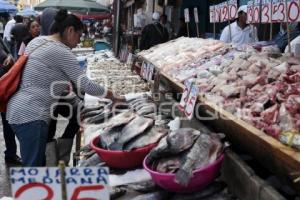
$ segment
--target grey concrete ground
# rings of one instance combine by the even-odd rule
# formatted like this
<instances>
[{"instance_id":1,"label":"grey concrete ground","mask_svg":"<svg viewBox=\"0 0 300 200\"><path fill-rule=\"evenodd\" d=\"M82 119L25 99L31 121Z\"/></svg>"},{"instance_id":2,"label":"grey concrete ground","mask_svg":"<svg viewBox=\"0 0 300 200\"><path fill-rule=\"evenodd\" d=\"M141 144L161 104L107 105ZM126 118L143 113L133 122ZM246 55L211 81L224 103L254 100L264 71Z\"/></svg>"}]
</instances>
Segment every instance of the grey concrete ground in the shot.
<instances>
[{"instance_id":1,"label":"grey concrete ground","mask_svg":"<svg viewBox=\"0 0 300 200\"><path fill-rule=\"evenodd\" d=\"M6 196L11 196L10 188L9 175L8 177L9 171L9 166L6 165L4 159L5 144L4 140L3 135L2 121L0 120L0 162L0 198ZM57 126L56 136L60 136L63 132L66 126L67 121L65 120L60 120ZM19 152L19 146L18 149L18 155L20 155ZM16 140L18 144L18 140L16 138Z\"/></svg>"}]
</instances>

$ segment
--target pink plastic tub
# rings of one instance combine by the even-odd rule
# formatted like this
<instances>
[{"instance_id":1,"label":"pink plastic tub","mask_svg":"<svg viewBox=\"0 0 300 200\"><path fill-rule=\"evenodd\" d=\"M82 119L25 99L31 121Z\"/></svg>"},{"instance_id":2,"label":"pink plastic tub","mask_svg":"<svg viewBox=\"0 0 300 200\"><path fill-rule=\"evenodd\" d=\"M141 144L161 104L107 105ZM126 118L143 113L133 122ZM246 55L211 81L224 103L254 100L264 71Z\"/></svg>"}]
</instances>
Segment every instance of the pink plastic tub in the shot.
<instances>
[{"instance_id":1,"label":"pink plastic tub","mask_svg":"<svg viewBox=\"0 0 300 200\"><path fill-rule=\"evenodd\" d=\"M202 189L212 182L217 177L222 163L224 159L224 155L222 154L215 162L203 168L197 169L193 171L194 176L191 178L190 182L187 186L183 186L175 182L175 174L171 173L162 173L154 171L147 166L146 161L148 157L148 155L144 160L143 165L145 170L149 172L151 176L153 181L158 185L164 189L172 192L183 193L188 193L200 190Z\"/></svg>"},{"instance_id":2,"label":"pink plastic tub","mask_svg":"<svg viewBox=\"0 0 300 200\"><path fill-rule=\"evenodd\" d=\"M98 147L97 145L100 139L99 137L95 137L91 142L90 144L92 148L107 165L108 166L113 168L124 169L134 168L142 165L143 161L146 156L157 144L158 143L148 145L144 147L132 150L133 151L115 151L103 149Z\"/></svg>"}]
</instances>

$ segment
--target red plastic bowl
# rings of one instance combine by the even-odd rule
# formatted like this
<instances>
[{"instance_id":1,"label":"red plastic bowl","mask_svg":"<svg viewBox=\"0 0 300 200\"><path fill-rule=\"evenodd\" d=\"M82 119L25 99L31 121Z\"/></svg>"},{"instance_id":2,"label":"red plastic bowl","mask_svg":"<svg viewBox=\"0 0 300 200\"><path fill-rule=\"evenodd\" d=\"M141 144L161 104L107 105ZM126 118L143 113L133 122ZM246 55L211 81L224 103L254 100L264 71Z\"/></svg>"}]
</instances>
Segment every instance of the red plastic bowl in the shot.
<instances>
[{"instance_id":1,"label":"red plastic bowl","mask_svg":"<svg viewBox=\"0 0 300 200\"><path fill-rule=\"evenodd\" d=\"M143 161L146 156L157 144L158 143L148 145L142 148L140 148L130 151L113 151L100 148L97 145L100 139L100 137L96 137L90 143L92 148L107 165L108 166L114 168L123 169L127 169L137 167L142 165Z\"/></svg>"},{"instance_id":2,"label":"red plastic bowl","mask_svg":"<svg viewBox=\"0 0 300 200\"><path fill-rule=\"evenodd\" d=\"M151 176L153 181L158 185L164 189L172 192L183 193L188 193L200 190L207 186L209 184L214 181L214 180L218 175L221 165L224 159L224 155L222 154L216 161L203 168L197 169L193 171L193 176L190 181L190 182L187 186L183 186L175 182L175 174L171 173L162 173L155 171L154 171L147 166L146 161L148 157L148 155L144 160L143 165L145 170L149 172Z\"/></svg>"}]
</instances>

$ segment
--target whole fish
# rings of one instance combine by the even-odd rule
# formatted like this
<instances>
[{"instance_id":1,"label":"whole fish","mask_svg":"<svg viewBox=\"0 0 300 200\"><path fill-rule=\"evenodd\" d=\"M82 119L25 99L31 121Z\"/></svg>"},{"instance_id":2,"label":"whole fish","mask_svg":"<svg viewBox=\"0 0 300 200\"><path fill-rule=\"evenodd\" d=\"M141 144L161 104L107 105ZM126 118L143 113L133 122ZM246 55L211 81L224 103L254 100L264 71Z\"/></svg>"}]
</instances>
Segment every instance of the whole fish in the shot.
<instances>
[{"instance_id":1,"label":"whole fish","mask_svg":"<svg viewBox=\"0 0 300 200\"><path fill-rule=\"evenodd\" d=\"M141 193L148 193L157 191L159 189L157 185L151 180L147 181L136 183L129 184L125 186L125 187Z\"/></svg>"},{"instance_id":2,"label":"whole fish","mask_svg":"<svg viewBox=\"0 0 300 200\"><path fill-rule=\"evenodd\" d=\"M135 196L137 197L130 199L133 200L165 200L167 198L168 194L168 193L164 191L160 191L158 192L151 193Z\"/></svg>"},{"instance_id":3,"label":"whole fish","mask_svg":"<svg viewBox=\"0 0 300 200\"><path fill-rule=\"evenodd\" d=\"M186 160L184 163L176 173L175 180L177 182L180 184L184 185L188 185L190 179L193 175L193 170L197 168L199 168L208 164L209 162L210 151L213 145L212 141L210 136L206 134L201 134L193 146L189 151L187 155Z\"/></svg>"},{"instance_id":4,"label":"whole fish","mask_svg":"<svg viewBox=\"0 0 300 200\"><path fill-rule=\"evenodd\" d=\"M106 149L109 149L109 146L118 140L119 136L120 137L123 126L116 126L118 127L109 128L111 129L106 129L100 132L100 136L99 147Z\"/></svg>"},{"instance_id":5,"label":"whole fish","mask_svg":"<svg viewBox=\"0 0 300 200\"><path fill-rule=\"evenodd\" d=\"M154 162L152 168L159 172L164 173L174 173L178 170L181 165L182 161L182 157L179 155L175 155L173 156L159 159L157 162Z\"/></svg>"},{"instance_id":6,"label":"whole fish","mask_svg":"<svg viewBox=\"0 0 300 200\"><path fill-rule=\"evenodd\" d=\"M195 140L199 137L200 133L200 131L190 128L180 128L179 130L173 131L167 135L166 139L162 139L157 147L156 147L149 153L148 160L148 164L152 163L155 159L167 156L174 155L175 155L184 151L188 149L194 144Z\"/></svg>"},{"instance_id":7,"label":"whole fish","mask_svg":"<svg viewBox=\"0 0 300 200\"><path fill-rule=\"evenodd\" d=\"M104 124L105 129L109 129L113 128L117 126L123 125L128 123L137 115L131 111L126 111L128 112L124 112L116 115L111 118L110 118L108 122Z\"/></svg>"},{"instance_id":8,"label":"whole fish","mask_svg":"<svg viewBox=\"0 0 300 200\"><path fill-rule=\"evenodd\" d=\"M158 126L154 126L145 133L140 135L135 139L132 140L126 144L125 143L124 150L130 150L147 146L147 145L152 144L159 142L160 139L166 135L167 135L168 131L169 130Z\"/></svg>"},{"instance_id":9,"label":"whole fish","mask_svg":"<svg viewBox=\"0 0 300 200\"><path fill-rule=\"evenodd\" d=\"M83 114L82 113L82 118L85 119L90 118L88 117L93 117L102 113L103 113L104 109L100 109L96 110L93 110L89 112L87 112Z\"/></svg>"},{"instance_id":10,"label":"whole fish","mask_svg":"<svg viewBox=\"0 0 300 200\"><path fill-rule=\"evenodd\" d=\"M156 113L157 110L155 109L157 109L155 105L148 105L144 107L138 110L137 109L137 114L142 115L146 115L152 113Z\"/></svg>"},{"instance_id":11,"label":"whole fish","mask_svg":"<svg viewBox=\"0 0 300 200\"><path fill-rule=\"evenodd\" d=\"M154 121L153 119L146 118L139 116L137 116L125 126L122 130L121 135L117 142L113 143L109 148L113 150L122 150L125 143L129 142L129 141L142 133L149 127L153 125Z\"/></svg>"},{"instance_id":12,"label":"whole fish","mask_svg":"<svg viewBox=\"0 0 300 200\"><path fill-rule=\"evenodd\" d=\"M97 124L105 122L103 121L107 119L108 119L111 114L112 114L110 110L108 109L105 110L100 114L90 118L87 121L87 123L93 124Z\"/></svg>"},{"instance_id":13,"label":"whole fish","mask_svg":"<svg viewBox=\"0 0 300 200\"><path fill-rule=\"evenodd\" d=\"M112 187L110 191L110 199L113 200L118 199L120 197L124 196L126 194L127 190L122 187Z\"/></svg>"},{"instance_id":14,"label":"whole fish","mask_svg":"<svg viewBox=\"0 0 300 200\"><path fill-rule=\"evenodd\" d=\"M94 153L92 156L85 160L81 160L80 164L79 162L79 167L86 167L95 166L101 163L103 163L103 162L98 155L99 154Z\"/></svg>"},{"instance_id":15,"label":"whole fish","mask_svg":"<svg viewBox=\"0 0 300 200\"><path fill-rule=\"evenodd\" d=\"M173 200L195 200L206 199L214 196L217 194L221 193L226 187L226 183L222 182L219 182L215 181L206 187L202 190L198 192L194 192L190 194L177 194L170 199Z\"/></svg>"},{"instance_id":16,"label":"whole fish","mask_svg":"<svg viewBox=\"0 0 300 200\"><path fill-rule=\"evenodd\" d=\"M83 115L89 112L93 111L97 110L96 111L104 108L104 105L98 105L96 106L90 106L84 107L82 111L81 110L81 115Z\"/></svg>"}]
</instances>

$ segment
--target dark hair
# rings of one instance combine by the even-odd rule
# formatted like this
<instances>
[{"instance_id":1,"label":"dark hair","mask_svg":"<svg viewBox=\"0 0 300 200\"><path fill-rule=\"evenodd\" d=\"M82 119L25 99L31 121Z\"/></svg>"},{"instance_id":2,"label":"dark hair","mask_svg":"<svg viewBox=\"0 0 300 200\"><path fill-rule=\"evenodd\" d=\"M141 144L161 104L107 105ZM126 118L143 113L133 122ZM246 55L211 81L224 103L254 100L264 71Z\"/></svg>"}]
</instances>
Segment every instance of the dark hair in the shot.
<instances>
[{"instance_id":1,"label":"dark hair","mask_svg":"<svg viewBox=\"0 0 300 200\"><path fill-rule=\"evenodd\" d=\"M75 31L83 30L83 24L80 20L79 18L72 14L68 14L67 11L68 10L62 9L60 10L59 10L54 19L54 23L51 28L51 31L49 31L53 34L58 33L61 35L59 36L63 36L64 31L69 27L74 27Z\"/></svg>"},{"instance_id":2,"label":"dark hair","mask_svg":"<svg viewBox=\"0 0 300 200\"><path fill-rule=\"evenodd\" d=\"M19 15L16 15L14 18L17 24L18 23L22 23L23 21L23 17Z\"/></svg>"},{"instance_id":3,"label":"dark hair","mask_svg":"<svg viewBox=\"0 0 300 200\"><path fill-rule=\"evenodd\" d=\"M35 22L40 23L36 20L32 19L28 22L27 26L28 32L30 29L30 27L33 22Z\"/></svg>"}]
</instances>

